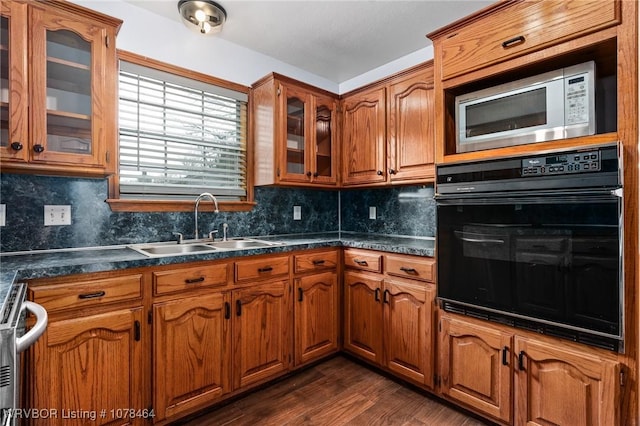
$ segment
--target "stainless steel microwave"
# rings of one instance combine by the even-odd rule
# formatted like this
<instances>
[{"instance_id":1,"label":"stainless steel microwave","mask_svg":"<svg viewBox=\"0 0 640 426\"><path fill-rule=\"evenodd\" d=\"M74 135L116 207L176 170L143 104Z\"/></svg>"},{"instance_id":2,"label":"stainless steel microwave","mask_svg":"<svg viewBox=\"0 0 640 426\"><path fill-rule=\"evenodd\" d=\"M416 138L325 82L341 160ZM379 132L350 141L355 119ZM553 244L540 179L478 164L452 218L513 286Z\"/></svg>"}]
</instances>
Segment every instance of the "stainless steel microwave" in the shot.
<instances>
[{"instance_id":1,"label":"stainless steel microwave","mask_svg":"<svg viewBox=\"0 0 640 426\"><path fill-rule=\"evenodd\" d=\"M569 138L594 134L596 125L595 106L595 63L591 61L463 95L455 97L456 125L456 152L458 153Z\"/></svg>"}]
</instances>

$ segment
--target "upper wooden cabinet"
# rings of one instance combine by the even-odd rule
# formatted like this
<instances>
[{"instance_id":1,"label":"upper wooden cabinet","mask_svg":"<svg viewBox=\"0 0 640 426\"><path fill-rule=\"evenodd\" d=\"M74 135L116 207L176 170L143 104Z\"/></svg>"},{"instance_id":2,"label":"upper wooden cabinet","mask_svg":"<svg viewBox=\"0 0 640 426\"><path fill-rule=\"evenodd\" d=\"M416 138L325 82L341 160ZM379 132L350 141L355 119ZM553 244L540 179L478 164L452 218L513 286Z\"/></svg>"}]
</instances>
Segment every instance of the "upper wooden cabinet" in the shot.
<instances>
[{"instance_id":1,"label":"upper wooden cabinet","mask_svg":"<svg viewBox=\"0 0 640 426\"><path fill-rule=\"evenodd\" d=\"M376 185L401 182L414 183L432 180L434 176L433 73L431 62L428 62L370 87L345 96L342 102L343 125L342 130L342 184L346 186L359 185Z\"/></svg>"},{"instance_id":2,"label":"upper wooden cabinet","mask_svg":"<svg viewBox=\"0 0 640 426\"><path fill-rule=\"evenodd\" d=\"M486 10L478 13L461 25L453 25L437 32L429 34L430 38L441 40L439 44L440 48L439 63L442 79L447 79L509 59L573 38L620 23L620 0L573 1L553 0L550 1L507 1L492 9L492 16L485 16Z\"/></svg>"},{"instance_id":3,"label":"upper wooden cabinet","mask_svg":"<svg viewBox=\"0 0 640 426\"><path fill-rule=\"evenodd\" d=\"M4 171L27 171L88 175L106 175L114 172L117 159L116 138L117 71L115 37L121 21L65 2L2 2L2 31L0 81L1 109L0 158Z\"/></svg>"},{"instance_id":4,"label":"upper wooden cabinet","mask_svg":"<svg viewBox=\"0 0 640 426\"><path fill-rule=\"evenodd\" d=\"M253 107L255 158L255 185L272 185L272 184L335 187L337 183L337 103L335 95L276 74L272 74L253 85Z\"/></svg>"}]
</instances>

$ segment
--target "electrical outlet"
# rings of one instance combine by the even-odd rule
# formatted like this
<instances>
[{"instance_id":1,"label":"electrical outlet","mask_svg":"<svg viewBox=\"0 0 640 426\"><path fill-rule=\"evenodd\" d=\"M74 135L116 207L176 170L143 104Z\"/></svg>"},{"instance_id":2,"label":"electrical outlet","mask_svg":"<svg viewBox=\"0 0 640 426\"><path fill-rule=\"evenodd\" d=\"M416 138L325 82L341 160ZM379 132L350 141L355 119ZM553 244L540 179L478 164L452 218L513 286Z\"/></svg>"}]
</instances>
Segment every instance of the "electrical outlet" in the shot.
<instances>
[{"instance_id":1,"label":"electrical outlet","mask_svg":"<svg viewBox=\"0 0 640 426\"><path fill-rule=\"evenodd\" d=\"M293 206L293 220L301 220L301 206Z\"/></svg>"},{"instance_id":2,"label":"electrical outlet","mask_svg":"<svg viewBox=\"0 0 640 426\"><path fill-rule=\"evenodd\" d=\"M374 206L370 206L369 209L369 219L374 220L377 218L377 208Z\"/></svg>"},{"instance_id":3,"label":"electrical outlet","mask_svg":"<svg viewBox=\"0 0 640 426\"><path fill-rule=\"evenodd\" d=\"M71 214L70 205L44 205L44 226L69 225L71 224Z\"/></svg>"},{"instance_id":4,"label":"electrical outlet","mask_svg":"<svg viewBox=\"0 0 640 426\"><path fill-rule=\"evenodd\" d=\"M0 227L6 226L6 205L4 204L0 204Z\"/></svg>"}]
</instances>

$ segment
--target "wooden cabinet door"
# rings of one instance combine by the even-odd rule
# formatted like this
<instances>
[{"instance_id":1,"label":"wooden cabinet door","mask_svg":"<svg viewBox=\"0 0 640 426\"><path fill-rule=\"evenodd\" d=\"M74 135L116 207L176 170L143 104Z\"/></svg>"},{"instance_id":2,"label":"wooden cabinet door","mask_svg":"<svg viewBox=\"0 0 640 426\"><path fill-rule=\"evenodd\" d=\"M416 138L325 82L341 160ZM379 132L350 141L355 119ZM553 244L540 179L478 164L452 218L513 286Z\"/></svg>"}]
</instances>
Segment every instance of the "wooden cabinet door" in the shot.
<instances>
[{"instance_id":1,"label":"wooden cabinet door","mask_svg":"<svg viewBox=\"0 0 640 426\"><path fill-rule=\"evenodd\" d=\"M27 97L28 92L27 15L27 3L4 1L0 5L0 25L3 37L0 43L0 103L0 159L22 162L28 161L28 111L29 103Z\"/></svg>"},{"instance_id":2,"label":"wooden cabinet door","mask_svg":"<svg viewBox=\"0 0 640 426\"><path fill-rule=\"evenodd\" d=\"M344 277L345 300L344 305L344 318L345 322L344 329L344 348L349 351L365 359L381 364L383 360L382 353L383 337L382 288L382 278L372 274L345 272Z\"/></svg>"},{"instance_id":3,"label":"wooden cabinet door","mask_svg":"<svg viewBox=\"0 0 640 426\"><path fill-rule=\"evenodd\" d=\"M443 316L440 321L441 326L439 344L439 363L442 393L449 398L458 401L495 418L508 423L511 419L512 407L511 397L512 391L511 381L514 358L511 353L512 335L493 329L449 317Z\"/></svg>"},{"instance_id":4,"label":"wooden cabinet door","mask_svg":"<svg viewBox=\"0 0 640 426\"><path fill-rule=\"evenodd\" d=\"M386 182L386 156L385 152L386 140L386 90L385 87L359 93L345 99L343 105L342 170L342 181L344 185L376 183Z\"/></svg>"},{"instance_id":5,"label":"wooden cabinet door","mask_svg":"<svg viewBox=\"0 0 640 426\"><path fill-rule=\"evenodd\" d=\"M433 387L434 344L432 332L432 321L433 305L435 297L435 287L431 285L400 282L385 279L383 296L384 310L384 342L385 364L391 371L419 383Z\"/></svg>"},{"instance_id":6,"label":"wooden cabinet door","mask_svg":"<svg viewBox=\"0 0 640 426\"><path fill-rule=\"evenodd\" d=\"M286 279L257 285L233 291L232 315L234 319L233 331L234 341L234 389L261 381L288 369L291 361L292 316L290 298L290 284Z\"/></svg>"},{"instance_id":7,"label":"wooden cabinet door","mask_svg":"<svg viewBox=\"0 0 640 426\"><path fill-rule=\"evenodd\" d=\"M390 102L389 123L389 172L391 181L433 178L435 171L434 161L435 155L435 121L433 75L433 68L429 66L427 70L391 85L389 91Z\"/></svg>"},{"instance_id":8,"label":"wooden cabinet door","mask_svg":"<svg viewBox=\"0 0 640 426\"><path fill-rule=\"evenodd\" d=\"M309 162L312 174L311 180L314 184L337 185L337 107L335 99L327 96L321 96L317 95L313 97L313 110L314 114L312 118L312 145L309 150Z\"/></svg>"},{"instance_id":9,"label":"wooden cabinet door","mask_svg":"<svg viewBox=\"0 0 640 426\"><path fill-rule=\"evenodd\" d=\"M516 390L515 411L515 424L520 425L619 425L620 396L619 377L619 363L582 352L567 351L552 345L523 338L516 337L515 346L515 354L518 359L518 366L514 369L515 375L514 385Z\"/></svg>"},{"instance_id":10,"label":"wooden cabinet door","mask_svg":"<svg viewBox=\"0 0 640 426\"><path fill-rule=\"evenodd\" d=\"M231 346L230 319L230 305L225 293L212 293L206 295L191 297L155 304L153 308L154 325L153 358L154 393L154 405L157 420L175 416L211 402L230 390L229 373L231 366L230 360Z\"/></svg>"},{"instance_id":11,"label":"wooden cabinet door","mask_svg":"<svg viewBox=\"0 0 640 426\"><path fill-rule=\"evenodd\" d=\"M283 182L295 182L310 183L312 174L309 162L309 152L312 136L310 131L311 127L310 122L312 113L311 96L308 91L290 85L280 84L279 103L280 101L279 132L278 141L281 147L279 169L279 180Z\"/></svg>"},{"instance_id":12,"label":"wooden cabinet door","mask_svg":"<svg viewBox=\"0 0 640 426\"><path fill-rule=\"evenodd\" d=\"M63 11L38 4L29 8L30 74L30 130L31 134L30 161L37 163L51 163L90 167L107 168L107 162L110 168L115 170L115 116L116 94L117 68L115 50L114 30L107 25Z\"/></svg>"},{"instance_id":13,"label":"wooden cabinet door","mask_svg":"<svg viewBox=\"0 0 640 426\"><path fill-rule=\"evenodd\" d=\"M338 284L336 272L326 272L296 279L295 292L296 301L294 309L295 339L295 364L299 365L337 351L338 347L338 335L339 319Z\"/></svg>"},{"instance_id":14,"label":"wooden cabinet door","mask_svg":"<svg viewBox=\"0 0 640 426\"><path fill-rule=\"evenodd\" d=\"M33 419L30 424L37 425L55 425L86 424L86 419L72 420L62 412L96 412L99 416L95 424L110 425L142 424L148 420L141 418L133 421L126 416L114 419L117 410L132 408L139 411L145 409L142 375L144 366L141 336L142 308L120 310L89 316L57 321L51 320L46 331L33 347L33 398L31 408L38 409L57 410L58 415L43 419ZM100 417L101 412L105 412L105 418Z\"/></svg>"}]
</instances>

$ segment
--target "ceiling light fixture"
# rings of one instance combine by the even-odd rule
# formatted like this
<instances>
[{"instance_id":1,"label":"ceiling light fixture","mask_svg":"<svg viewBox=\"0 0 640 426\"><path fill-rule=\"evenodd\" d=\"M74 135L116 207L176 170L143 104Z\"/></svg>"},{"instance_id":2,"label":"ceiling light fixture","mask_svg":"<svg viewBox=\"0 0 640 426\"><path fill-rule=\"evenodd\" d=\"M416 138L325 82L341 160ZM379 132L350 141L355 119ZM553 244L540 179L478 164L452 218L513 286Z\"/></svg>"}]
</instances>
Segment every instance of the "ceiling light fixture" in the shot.
<instances>
[{"instance_id":1,"label":"ceiling light fixture","mask_svg":"<svg viewBox=\"0 0 640 426\"><path fill-rule=\"evenodd\" d=\"M212 34L220 32L227 16L226 12L222 6L215 2L210 0L180 0L178 3L178 10L181 16L183 22L187 27L200 34Z\"/></svg>"}]
</instances>

